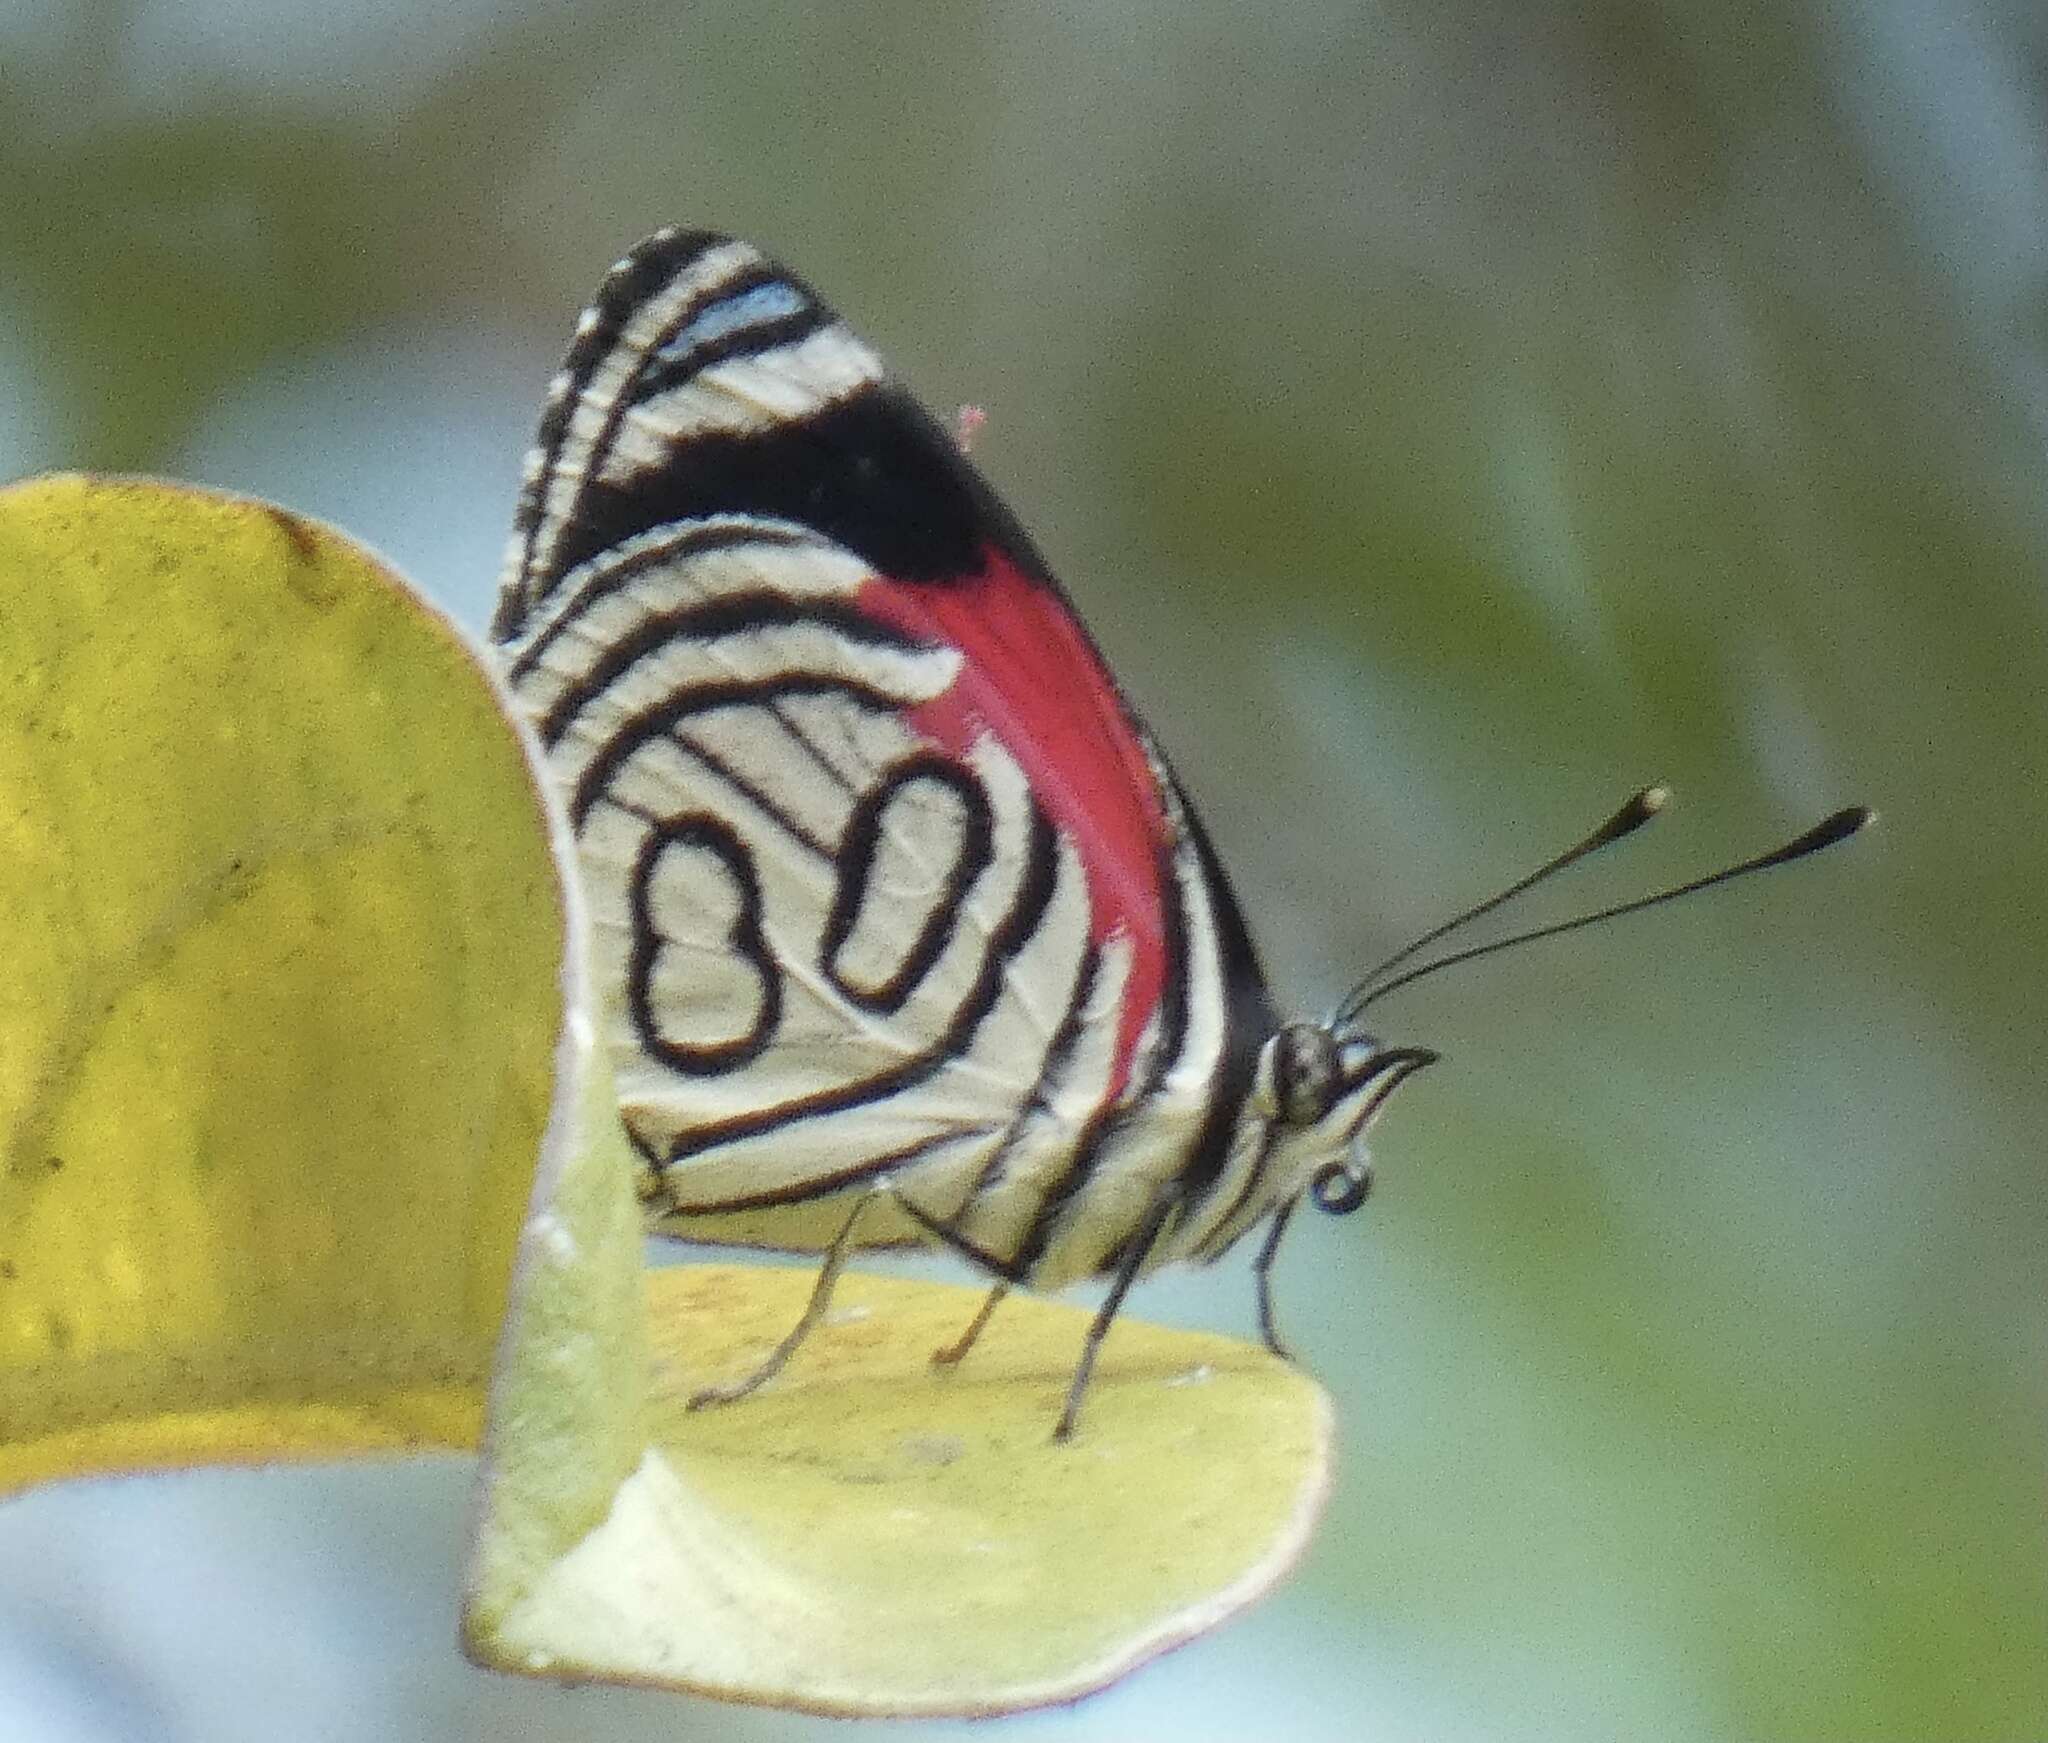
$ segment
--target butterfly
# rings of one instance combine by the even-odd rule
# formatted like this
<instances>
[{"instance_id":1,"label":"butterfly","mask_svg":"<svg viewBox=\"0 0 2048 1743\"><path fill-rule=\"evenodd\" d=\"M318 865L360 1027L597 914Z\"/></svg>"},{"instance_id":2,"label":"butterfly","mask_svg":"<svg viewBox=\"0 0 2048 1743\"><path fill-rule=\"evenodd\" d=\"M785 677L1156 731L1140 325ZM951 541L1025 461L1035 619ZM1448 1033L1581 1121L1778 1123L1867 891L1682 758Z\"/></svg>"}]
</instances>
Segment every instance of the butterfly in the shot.
<instances>
[{"instance_id":1,"label":"butterfly","mask_svg":"<svg viewBox=\"0 0 2048 1743\"><path fill-rule=\"evenodd\" d=\"M1303 1197L1338 1215L1363 1203L1371 1176L1364 1135L1395 1090L1438 1056L1367 1032L1371 980L1324 1020L1281 1019L1229 880L1190 800L1043 558L961 447L806 284L741 241L706 232L662 230L618 261L580 321L528 462L492 636L546 751L579 846L620 1103L656 1229L823 1252L806 1314L761 1368L692 1402L730 1402L775 1374L823 1314L835 1277L856 1246L919 1240L953 1250L994 1282L980 1313L938 1361L963 1359L1005 1292L1107 1277L1055 1430L1072 1434L1099 1348L1133 1281L1173 1262L1213 1262L1261 1230L1253 1265L1262 1337L1278 1353L1270 1277L1281 1237ZM1570 854L1410 947L1396 962L1654 812L1646 793Z\"/></svg>"}]
</instances>

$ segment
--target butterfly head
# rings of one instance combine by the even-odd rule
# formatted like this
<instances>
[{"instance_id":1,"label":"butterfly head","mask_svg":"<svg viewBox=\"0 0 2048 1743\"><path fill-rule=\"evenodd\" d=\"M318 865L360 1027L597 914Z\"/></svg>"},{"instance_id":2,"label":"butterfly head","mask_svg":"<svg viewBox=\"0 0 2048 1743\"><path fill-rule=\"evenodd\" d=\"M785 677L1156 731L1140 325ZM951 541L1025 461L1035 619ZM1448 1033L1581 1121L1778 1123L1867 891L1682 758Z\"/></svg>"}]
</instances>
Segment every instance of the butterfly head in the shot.
<instances>
[{"instance_id":1,"label":"butterfly head","mask_svg":"<svg viewBox=\"0 0 2048 1743\"><path fill-rule=\"evenodd\" d=\"M1257 1093L1276 1129L1279 1146L1290 1152L1288 1174L1303 1183L1318 1208L1335 1215L1348 1214L1362 1206L1371 1188L1371 1164L1364 1140L1368 1127L1400 1082L1439 1059L1429 1048L1388 1046L1347 1021L1327 1023L1295 1022L1282 1027L1266 1042L1258 1066Z\"/></svg>"}]
</instances>

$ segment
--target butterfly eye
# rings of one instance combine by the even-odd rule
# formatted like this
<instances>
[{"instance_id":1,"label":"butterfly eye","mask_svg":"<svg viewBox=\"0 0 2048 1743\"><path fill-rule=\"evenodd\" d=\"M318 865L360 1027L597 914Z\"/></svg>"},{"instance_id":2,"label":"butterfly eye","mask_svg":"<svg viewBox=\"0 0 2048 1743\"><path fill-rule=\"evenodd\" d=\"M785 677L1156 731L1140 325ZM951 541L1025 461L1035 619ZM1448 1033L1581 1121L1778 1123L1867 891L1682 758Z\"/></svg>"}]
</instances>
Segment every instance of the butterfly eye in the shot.
<instances>
[{"instance_id":1,"label":"butterfly eye","mask_svg":"<svg viewBox=\"0 0 2048 1743\"><path fill-rule=\"evenodd\" d=\"M1297 1023L1286 1026L1275 1039L1274 1095L1280 1117L1288 1124L1301 1127L1315 1125L1328 1111L1335 1093L1338 1071L1336 1044L1330 1032L1317 1024Z\"/></svg>"}]
</instances>

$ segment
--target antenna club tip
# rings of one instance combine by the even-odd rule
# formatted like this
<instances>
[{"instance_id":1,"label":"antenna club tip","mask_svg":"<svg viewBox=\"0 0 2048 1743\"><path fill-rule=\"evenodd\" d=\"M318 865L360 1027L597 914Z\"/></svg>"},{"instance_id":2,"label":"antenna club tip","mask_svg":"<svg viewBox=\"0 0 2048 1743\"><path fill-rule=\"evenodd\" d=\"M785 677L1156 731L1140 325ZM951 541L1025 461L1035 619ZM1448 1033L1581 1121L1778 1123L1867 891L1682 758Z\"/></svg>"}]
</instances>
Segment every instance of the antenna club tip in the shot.
<instances>
[{"instance_id":1,"label":"antenna club tip","mask_svg":"<svg viewBox=\"0 0 2048 1743\"><path fill-rule=\"evenodd\" d=\"M1653 814L1660 812L1672 801L1673 795L1669 787L1662 784L1655 784L1642 789L1637 796L1636 803L1644 813Z\"/></svg>"},{"instance_id":2,"label":"antenna club tip","mask_svg":"<svg viewBox=\"0 0 2048 1743\"><path fill-rule=\"evenodd\" d=\"M1819 840L1819 844L1828 844L1845 840L1874 825L1879 820L1879 813L1872 807L1865 805L1855 805L1842 808L1823 820L1813 833Z\"/></svg>"}]
</instances>

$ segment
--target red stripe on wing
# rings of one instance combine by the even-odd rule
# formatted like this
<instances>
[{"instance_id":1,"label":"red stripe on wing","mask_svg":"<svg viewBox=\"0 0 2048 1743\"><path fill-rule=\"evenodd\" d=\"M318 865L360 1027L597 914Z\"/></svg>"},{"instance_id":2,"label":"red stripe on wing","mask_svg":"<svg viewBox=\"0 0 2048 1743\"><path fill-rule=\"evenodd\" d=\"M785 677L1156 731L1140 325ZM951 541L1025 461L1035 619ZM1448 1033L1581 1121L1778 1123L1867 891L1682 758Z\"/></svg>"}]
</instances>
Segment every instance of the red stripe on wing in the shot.
<instances>
[{"instance_id":1,"label":"red stripe on wing","mask_svg":"<svg viewBox=\"0 0 2048 1743\"><path fill-rule=\"evenodd\" d=\"M1164 887L1169 831L1156 776L1097 651L1059 595L1023 574L1000 552L990 548L977 574L939 584L909 584L873 576L862 585L857 603L879 620L921 640L954 646L967 657L960 676L944 694L907 712L916 731L961 758L984 733L992 734L1020 764L1041 807L1077 849L1086 873L1091 901L1091 936L1098 945L1120 933L1132 946L1132 965L1120 1024L1112 1097L1126 1086L1142 1029L1160 1000L1166 969Z\"/></svg>"}]
</instances>

